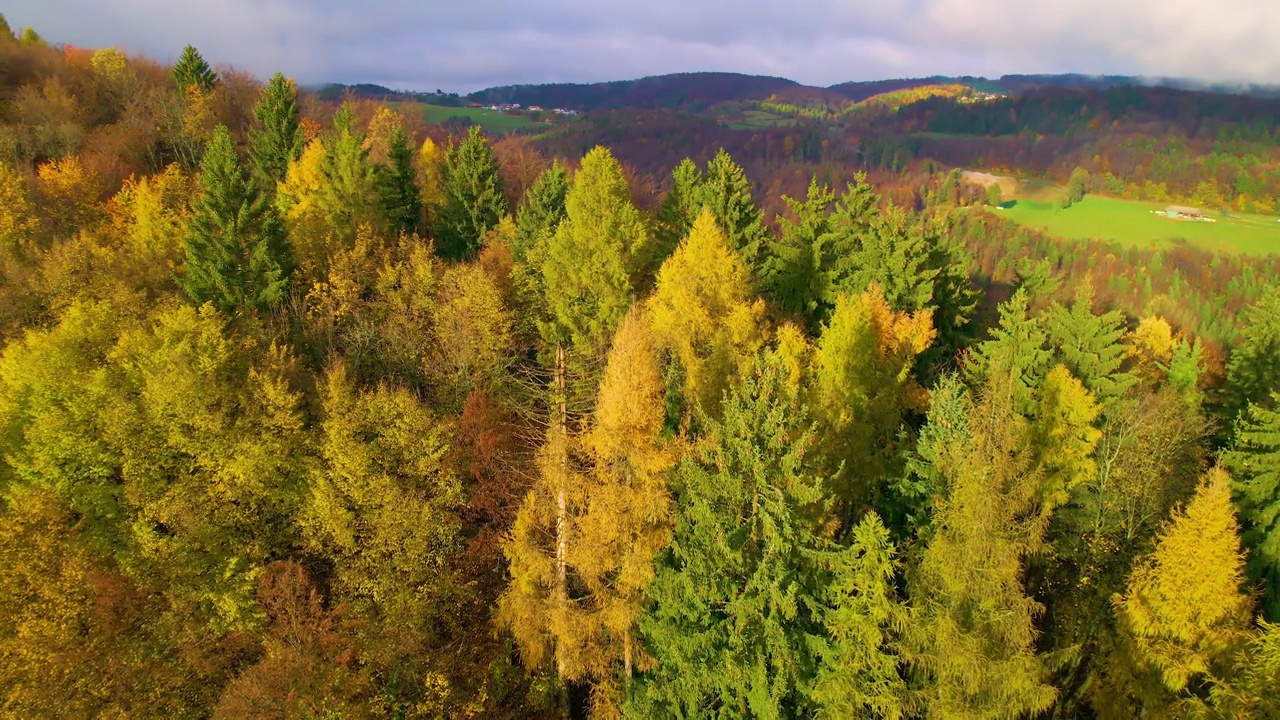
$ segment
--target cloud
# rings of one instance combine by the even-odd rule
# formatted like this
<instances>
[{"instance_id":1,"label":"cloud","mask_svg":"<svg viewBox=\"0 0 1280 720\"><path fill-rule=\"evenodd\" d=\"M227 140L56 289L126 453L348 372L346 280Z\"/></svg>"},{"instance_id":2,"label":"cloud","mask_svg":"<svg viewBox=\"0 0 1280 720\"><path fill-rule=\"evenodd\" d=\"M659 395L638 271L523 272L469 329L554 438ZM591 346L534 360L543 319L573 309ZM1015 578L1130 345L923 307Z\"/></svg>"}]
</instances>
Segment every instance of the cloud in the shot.
<instances>
[{"instance_id":1,"label":"cloud","mask_svg":"<svg viewBox=\"0 0 1280 720\"><path fill-rule=\"evenodd\" d=\"M1277 0L1061 0L761 0L429 0L184 0L17 0L6 10L11 26L33 25L48 40L90 47L113 46L172 61L185 43L195 44L211 62L230 64L264 76L279 69L303 82L374 82L404 88L468 91L492 85L531 82L587 82L683 71L715 70L778 75L814 85L901 76L1065 72L1154 75L1262 82L1280 81L1280 13Z\"/></svg>"}]
</instances>

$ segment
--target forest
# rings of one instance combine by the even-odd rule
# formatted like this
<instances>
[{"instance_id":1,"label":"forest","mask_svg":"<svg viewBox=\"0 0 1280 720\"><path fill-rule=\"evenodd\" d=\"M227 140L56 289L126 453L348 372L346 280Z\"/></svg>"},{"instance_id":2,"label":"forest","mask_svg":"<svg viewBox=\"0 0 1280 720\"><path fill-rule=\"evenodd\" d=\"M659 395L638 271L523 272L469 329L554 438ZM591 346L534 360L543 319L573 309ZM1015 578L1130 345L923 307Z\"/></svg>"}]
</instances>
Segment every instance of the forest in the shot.
<instances>
[{"instance_id":1,"label":"forest","mask_svg":"<svg viewBox=\"0 0 1280 720\"><path fill-rule=\"evenodd\" d=\"M409 108L356 98L323 100L278 73L264 82L232 68L213 68L189 45L173 67L115 50L58 46L0 23L0 565L0 718L1280 718L1280 513L1280 259L1060 240L1004 221L944 159L918 157L898 171L861 159L772 157L732 147L701 152L716 128L673 112L652 117L708 129L686 135L687 156L655 170L607 141L574 151L592 127L634 149L653 128L621 125L611 110L544 141L429 125ZM924 97L921 123L982 123L999 107ZM1159 136L1176 146L1179 120Z\"/></svg>"}]
</instances>

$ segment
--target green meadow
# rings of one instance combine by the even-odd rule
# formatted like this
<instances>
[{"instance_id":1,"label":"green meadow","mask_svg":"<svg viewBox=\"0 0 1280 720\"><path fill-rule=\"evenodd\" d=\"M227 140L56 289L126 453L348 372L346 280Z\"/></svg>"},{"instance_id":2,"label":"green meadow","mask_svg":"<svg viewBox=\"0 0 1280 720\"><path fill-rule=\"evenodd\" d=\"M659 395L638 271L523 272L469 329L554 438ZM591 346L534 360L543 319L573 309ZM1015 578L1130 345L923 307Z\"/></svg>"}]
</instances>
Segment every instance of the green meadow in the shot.
<instances>
[{"instance_id":1,"label":"green meadow","mask_svg":"<svg viewBox=\"0 0 1280 720\"><path fill-rule=\"evenodd\" d=\"M1096 239L1116 241L1129 246L1165 247L1183 242L1209 250L1256 255L1280 253L1280 219L1273 216L1207 213L1216 222L1173 220L1152 212L1164 210L1167 204L1129 201L1105 197L1089 196L1066 210L1061 208L1056 200L1040 199L1020 199L1008 201L996 212L1026 226L1038 228L1050 234L1073 239Z\"/></svg>"},{"instance_id":2,"label":"green meadow","mask_svg":"<svg viewBox=\"0 0 1280 720\"><path fill-rule=\"evenodd\" d=\"M534 121L523 115L516 115L482 108L452 107L418 103L406 103L420 108L426 121L433 124L443 123L455 118L465 118L491 132L508 133L534 127L546 127L545 123Z\"/></svg>"}]
</instances>

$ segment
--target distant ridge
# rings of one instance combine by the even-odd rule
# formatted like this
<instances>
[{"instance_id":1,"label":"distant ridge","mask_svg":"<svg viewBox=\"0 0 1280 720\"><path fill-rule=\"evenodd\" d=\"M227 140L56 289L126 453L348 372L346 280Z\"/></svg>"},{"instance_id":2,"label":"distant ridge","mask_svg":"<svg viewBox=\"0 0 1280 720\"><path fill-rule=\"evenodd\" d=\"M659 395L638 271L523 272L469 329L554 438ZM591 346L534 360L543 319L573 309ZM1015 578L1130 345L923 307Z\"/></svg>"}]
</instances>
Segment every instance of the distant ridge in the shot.
<instances>
[{"instance_id":1,"label":"distant ridge","mask_svg":"<svg viewBox=\"0 0 1280 720\"><path fill-rule=\"evenodd\" d=\"M410 99L444 105L487 104L514 104L572 109L581 111L631 109L675 109L697 111L725 102L776 99L783 102L833 104L842 101L860 102L880 94L933 85L963 85L985 93L1016 94L1047 88L1078 89L1105 89L1127 85L1280 99L1280 84L1214 83L1182 78L1071 74L1012 74L993 79L969 76L940 76L845 82L825 88L806 86L786 78L719 72L692 72L597 83L526 84L493 87L464 96L444 92L427 93L395 91L377 84L329 85L315 90L322 99L337 100L348 94L371 99Z\"/></svg>"}]
</instances>

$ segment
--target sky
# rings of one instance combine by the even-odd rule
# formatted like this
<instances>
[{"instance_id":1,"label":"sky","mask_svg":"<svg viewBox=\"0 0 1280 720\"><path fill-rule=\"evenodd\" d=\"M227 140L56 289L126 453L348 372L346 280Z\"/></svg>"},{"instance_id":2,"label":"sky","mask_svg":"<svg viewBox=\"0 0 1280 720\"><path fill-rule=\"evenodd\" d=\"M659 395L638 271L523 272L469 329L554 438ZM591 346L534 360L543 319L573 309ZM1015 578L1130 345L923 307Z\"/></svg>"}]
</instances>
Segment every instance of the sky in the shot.
<instances>
[{"instance_id":1,"label":"sky","mask_svg":"<svg viewBox=\"0 0 1280 720\"><path fill-rule=\"evenodd\" d=\"M494 85L619 80L673 72L719 71L774 75L821 87L847 81L919 76L1073 72L1195 78L1204 80L1280 83L1280 0L309 0L9 0L3 11L12 27L33 26L47 41L93 48L111 46L164 61L174 61L184 44L194 44L213 65L230 65L265 77L278 70L304 84L371 82L399 89L466 93Z\"/></svg>"}]
</instances>

